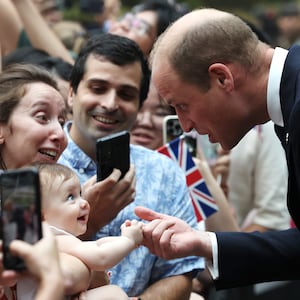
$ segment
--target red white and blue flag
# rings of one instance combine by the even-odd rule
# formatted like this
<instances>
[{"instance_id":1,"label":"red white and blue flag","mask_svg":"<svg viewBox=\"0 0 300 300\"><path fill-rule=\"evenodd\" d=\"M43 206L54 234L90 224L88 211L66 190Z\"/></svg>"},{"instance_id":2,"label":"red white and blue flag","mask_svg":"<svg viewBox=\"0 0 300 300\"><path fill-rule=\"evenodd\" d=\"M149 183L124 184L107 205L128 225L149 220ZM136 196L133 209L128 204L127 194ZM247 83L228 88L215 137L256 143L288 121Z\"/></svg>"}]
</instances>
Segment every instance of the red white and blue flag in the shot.
<instances>
[{"instance_id":1,"label":"red white and blue flag","mask_svg":"<svg viewBox=\"0 0 300 300\"><path fill-rule=\"evenodd\" d=\"M161 147L157 151L167 156L175 161L177 161L182 170L185 172L187 185L189 189L190 195L197 219L198 222L205 219L219 210L214 199L208 189L204 179L201 174L194 162L192 156L189 151L186 143L184 139L184 135L181 136Z\"/></svg>"}]
</instances>

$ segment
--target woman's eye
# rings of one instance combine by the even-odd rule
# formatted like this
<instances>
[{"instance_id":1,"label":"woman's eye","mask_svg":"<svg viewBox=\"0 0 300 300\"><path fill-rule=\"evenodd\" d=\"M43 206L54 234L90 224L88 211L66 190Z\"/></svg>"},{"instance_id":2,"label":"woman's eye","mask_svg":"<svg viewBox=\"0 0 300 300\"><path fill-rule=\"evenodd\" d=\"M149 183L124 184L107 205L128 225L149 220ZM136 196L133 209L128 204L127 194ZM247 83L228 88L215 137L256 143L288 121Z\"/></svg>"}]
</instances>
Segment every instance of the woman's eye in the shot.
<instances>
[{"instance_id":1,"label":"woman's eye","mask_svg":"<svg viewBox=\"0 0 300 300\"><path fill-rule=\"evenodd\" d=\"M44 114L37 114L36 117L38 119L41 121L46 122L48 122L48 119L46 115Z\"/></svg>"},{"instance_id":2,"label":"woman's eye","mask_svg":"<svg viewBox=\"0 0 300 300\"><path fill-rule=\"evenodd\" d=\"M159 117L163 117L167 116L171 114L170 112L164 111L160 110L162 111L157 111L156 110L155 115Z\"/></svg>"}]
</instances>

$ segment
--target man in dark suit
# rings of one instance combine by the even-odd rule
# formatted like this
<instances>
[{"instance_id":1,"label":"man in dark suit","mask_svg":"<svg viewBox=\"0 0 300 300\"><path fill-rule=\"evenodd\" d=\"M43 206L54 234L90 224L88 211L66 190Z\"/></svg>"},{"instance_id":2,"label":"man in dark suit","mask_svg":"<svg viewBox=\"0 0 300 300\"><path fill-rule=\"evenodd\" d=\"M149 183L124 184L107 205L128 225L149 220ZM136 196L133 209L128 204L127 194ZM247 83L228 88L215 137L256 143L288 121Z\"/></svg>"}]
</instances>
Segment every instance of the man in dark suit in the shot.
<instances>
[{"instance_id":1,"label":"man in dark suit","mask_svg":"<svg viewBox=\"0 0 300 300\"><path fill-rule=\"evenodd\" d=\"M150 221L144 228L144 244L154 253L167 259L191 255L205 256L209 261L211 273L215 281L217 289L228 288L268 281L300 279L300 192L300 46L292 47L289 51L281 48L274 49L260 41L247 25L239 18L229 13L213 9L200 9L187 14L173 24L154 46L151 57L153 83L164 100L175 107L184 131L190 131L193 127L201 134L208 134L211 142L219 142L224 149L231 149L254 125L264 123L271 119L274 123L277 134L286 152L289 172L288 191L288 208L297 228L284 231L260 233L256 232L250 233L232 232L214 233L194 231L183 222L175 218L157 213L141 207L136 208L136 213L140 218Z\"/></svg>"}]
</instances>

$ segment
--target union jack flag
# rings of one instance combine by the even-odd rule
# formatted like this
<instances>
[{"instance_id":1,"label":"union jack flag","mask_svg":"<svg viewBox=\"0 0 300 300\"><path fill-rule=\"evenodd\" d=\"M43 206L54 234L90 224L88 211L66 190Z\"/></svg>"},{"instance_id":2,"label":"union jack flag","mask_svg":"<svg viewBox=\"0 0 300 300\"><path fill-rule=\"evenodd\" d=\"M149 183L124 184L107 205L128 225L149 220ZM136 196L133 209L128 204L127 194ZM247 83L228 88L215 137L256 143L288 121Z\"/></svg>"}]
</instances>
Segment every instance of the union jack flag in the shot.
<instances>
[{"instance_id":1,"label":"union jack flag","mask_svg":"<svg viewBox=\"0 0 300 300\"><path fill-rule=\"evenodd\" d=\"M185 172L187 185L189 189L190 195L196 216L198 222L204 220L212 214L218 211L218 208L214 199L209 191L205 182L199 170L196 166L188 149L188 147L184 139L184 135L182 135L177 138L163 146L158 149L157 151L167 156L175 161L177 161L182 170Z\"/></svg>"}]
</instances>

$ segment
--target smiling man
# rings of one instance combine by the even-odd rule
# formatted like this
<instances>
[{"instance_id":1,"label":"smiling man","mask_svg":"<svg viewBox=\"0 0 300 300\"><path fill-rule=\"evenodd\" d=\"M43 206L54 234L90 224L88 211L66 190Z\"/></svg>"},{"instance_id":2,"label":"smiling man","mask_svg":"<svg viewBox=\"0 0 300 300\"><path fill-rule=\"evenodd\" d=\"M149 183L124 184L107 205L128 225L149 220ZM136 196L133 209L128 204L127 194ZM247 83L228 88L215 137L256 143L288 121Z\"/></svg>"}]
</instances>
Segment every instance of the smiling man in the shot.
<instances>
[{"instance_id":1,"label":"smiling man","mask_svg":"<svg viewBox=\"0 0 300 300\"><path fill-rule=\"evenodd\" d=\"M81 51L75 63L71 76L71 87L69 95L69 103L73 109L73 121L66 124L65 128L68 139L68 145L59 162L67 165L77 172L82 184L96 174L96 142L98 138L114 133L126 130L130 131L136 120L137 114L147 95L149 82L149 70L143 54L137 44L128 38L110 34L104 34L92 37ZM88 227L92 238L98 238L119 234L121 224L128 219L136 218L134 211L136 205L146 206L164 213L175 215L189 223L193 228L197 228L197 223L185 180L185 175L178 165L164 155L140 146L130 145L130 162L134 165L135 175L132 167L119 182L120 172L115 170L108 178L95 184L105 186L110 193L114 194L117 186L121 186L120 193L113 196L110 203L102 197L103 189L98 192L98 201L90 202L91 212ZM151 254L147 248L141 247L134 251L111 270L111 283L123 288L130 297L140 297L144 300L150 299L163 300L189 299L192 286L192 278L198 270L203 268L204 263L202 258L191 257L172 261L167 261ZM126 201L116 210L115 203L127 193L131 195L130 189L124 187L130 180L135 191L134 202ZM109 224L101 228L102 220L114 210L114 217Z\"/></svg>"}]
</instances>

